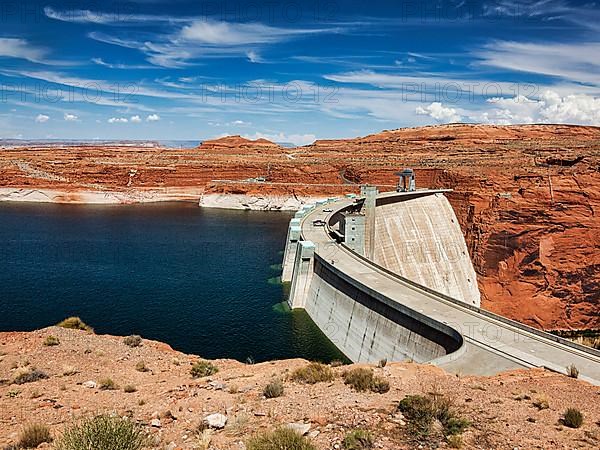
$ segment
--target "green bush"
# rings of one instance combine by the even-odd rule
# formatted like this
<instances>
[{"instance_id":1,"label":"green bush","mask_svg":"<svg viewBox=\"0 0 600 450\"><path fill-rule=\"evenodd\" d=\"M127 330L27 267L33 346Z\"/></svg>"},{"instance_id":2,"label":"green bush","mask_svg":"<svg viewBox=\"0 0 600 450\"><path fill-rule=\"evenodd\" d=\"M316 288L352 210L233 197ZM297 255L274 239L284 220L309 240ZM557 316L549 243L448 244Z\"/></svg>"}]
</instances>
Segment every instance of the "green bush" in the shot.
<instances>
[{"instance_id":1,"label":"green bush","mask_svg":"<svg viewBox=\"0 0 600 450\"><path fill-rule=\"evenodd\" d=\"M58 338L54 336L50 335L48 336L47 336L43 343L44 346L54 346L59 345L60 342Z\"/></svg>"},{"instance_id":2,"label":"green bush","mask_svg":"<svg viewBox=\"0 0 600 450\"><path fill-rule=\"evenodd\" d=\"M374 439L372 434L368 431L360 429L357 429L347 433L343 441L343 445L344 449L349 450L364 450L371 449L374 444Z\"/></svg>"},{"instance_id":3,"label":"green bush","mask_svg":"<svg viewBox=\"0 0 600 450\"><path fill-rule=\"evenodd\" d=\"M49 376L44 372L40 370L34 368L30 368L23 371L18 372L14 378L12 383L19 384L23 384L31 382L35 382L40 380L49 378Z\"/></svg>"},{"instance_id":4,"label":"green bush","mask_svg":"<svg viewBox=\"0 0 600 450\"><path fill-rule=\"evenodd\" d=\"M304 367L297 369L292 373L291 378L294 381L310 384L315 384L319 382L328 382L334 380L334 372L329 366L316 362L312 362Z\"/></svg>"},{"instance_id":5,"label":"green bush","mask_svg":"<svg viewBox=\"0 0 600 450\"><path fill-rule=\"evenodd\" d=\"M125 337L123 341L125 345L129 346L130 347L137 347L141 345L142 344L142 340L141 336L137 335L132 335Z\"/></svg>"},{"instance_id":6,"label":"green bush","mask_svg":"<svg viewBox=\"0 0 600 450\"><path fill-rule=\"evenodd\" d=\"M128 420L117 417L112 417L104 415L100 415L83 421L67 429L56 445L56 450L141 450L149 445L149 439L140 426Z\"/></svg>"},{"instance_id":7,"label":"green bush","mask_svg":"<svg viewBox=\"0 0 600 450\"><path fill-rule=\"evenodd\" d=\"M275 398L279 397L283 394L284 390L284 386L282 380L276 379L267 384L264 389L263 393L266 398Z\"/></svg>"},{"instance_id":8,"label":"green bush","mask_svg":"<svg viewBox=\"0 0 600 450\"><path fill-rule=\"evenodd\" d=\"M69 317L58 323L57 326L69 329L73 329L89 331L93 331L93 329L86 324L78 317Z\"/></svg>"},{"instance_id":9,"label":"green bush","mask_svg":"<svg viewBox=\"0 0 600 450\"><path fill-rule=\"evenodd\" d=\"M317 450L317 448L306 438L302 436L295 431L285 428L279 428L272 432L261 433L255 436L248 441L246 447L247 450Z\"/></svg>"},{"instance_id":10,"label":"green bush","mask_svg":"<svg viewBox=\"0 0 600 450\"><path fill-rule=\"evenodd\" d=\"M578 409L574 408L568 408L563 414L561 421L565 426L572 428L579 428L583 424L584 418L582 413Z\"/></svg>"},{"instance_id":11,"label":"green bush","mask_svg":"<svg viewBox=\"0 0 600 450\"><path fill-rule=\"evenodd\" d=\"M208 361L200 360L195 363L192 367L190 372L193 377L196 378L204 377L212 375L218 372L219 369L215 365Z\"/></svg>"},{"instance_id":12,"label":"green bush","mask_svg":"<svg viewBox=\"0 0 600 450\"><path fill-rule=\"evenodd\" d=\"M32 424L25 427L20 434L18 443L17 448L37 448L40 444L52 442L52 437L49 430L47 426L40 424Z\"/></svg>"},{"instance_id":13,"label":"green bush","mask_svg":"<svg viewBox=\"0 0 600 450\"><path fill-rule=\"evenodd\" d=\"M390 390L389 382L381 377L375 376L372 370L367 368L356 368L343 373L344 383L351 386L358 391L366 391L370 390L377 393L384 393Z\"/></svg>"}]
</instances>

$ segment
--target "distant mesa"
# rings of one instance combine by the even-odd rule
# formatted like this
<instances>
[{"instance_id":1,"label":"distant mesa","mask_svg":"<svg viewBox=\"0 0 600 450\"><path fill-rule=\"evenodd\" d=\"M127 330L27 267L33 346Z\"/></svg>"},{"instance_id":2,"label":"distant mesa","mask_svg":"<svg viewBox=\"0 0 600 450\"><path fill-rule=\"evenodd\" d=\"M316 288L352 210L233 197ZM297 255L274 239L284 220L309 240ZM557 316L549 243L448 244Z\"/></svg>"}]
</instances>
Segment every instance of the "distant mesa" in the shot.
<instances>
[{"instance_id":1,"label":"distant mesa","mask_svg":"<svg viewBox=\"0 0 600 450\"><path fill-rule=\"evenodd\" d=\"M212 140L203 141L201 145L198 148L203 151L216 151L228 153L232 151L237 151L241 149L251 149L260 152L270 152L272 151L281 152L282 147L275 143L266 139L262 138L254 140L244 138L238 135L228 136Z\"/></svg>"}]
</instances>

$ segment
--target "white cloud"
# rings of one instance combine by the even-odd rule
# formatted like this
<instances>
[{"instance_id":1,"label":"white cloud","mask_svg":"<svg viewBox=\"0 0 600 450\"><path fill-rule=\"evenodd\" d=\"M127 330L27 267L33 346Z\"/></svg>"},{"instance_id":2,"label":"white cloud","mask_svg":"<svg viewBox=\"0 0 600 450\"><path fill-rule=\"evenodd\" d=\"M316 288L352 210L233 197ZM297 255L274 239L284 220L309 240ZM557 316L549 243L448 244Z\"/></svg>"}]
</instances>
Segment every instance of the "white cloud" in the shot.
<instances>
[{"instance_id":1,"label":"white cloud","mask_svg":"<svg viewBox=\"0 0 600 450\"><path fill-rule=\"evenodd\" d=\"M142 120L139 115L135 115L130 118L130 121L133 123L141 123L142 121Z\"/></svg>"},{"instance_id":2,"label":"white cloud","mask_svg":"<svg viewBox=\"0 0 600 450\"><path fill-rule=\"evenodd\" d=\"M457 113L456 109L448 107L444 107L440 102L434 102L424 108L420 106L416 108L416 115L426 115L431 117L438 122L443 123L459 122L461 120L461 116Z\"/></svg>"},{"instance_id":3,"label":"white cloud","mask_svg":"<svg viewBox=\"0 0 600 450\"><path fill-rule=\"evenodd\" d=\"M65 113L64 115L64 119L65 121L69 121L73 122L78 121L78 116L73 114Z\"/></svg>"},{"instance_id":4,"label":"white cloud","mask_svg":"<svg viewBox=\"0 0 600 450\"><path fill-rule=\"evenodd\" d=\"M35 119L35 122L38 123L44 123L48 121L50 119L49 116L43 114L39 114Z\"/></svg>"},{"instance_id":5,"label":"white cloud","mask_svg":"<svg viewBox=\"0 0 600 450\"><path fill-rule=\"evenodd\" d=\"M48 50L33 46L23 39L15 38L0 38L0 57L8 57L28 60L34 62L42 62Z\"/></svg>"},{"instance_id":6,"label":"white cloud","mask_svg":"<svg viewBox=\"0 0 600 450\"><path fill-rule=\"evenodd\" d=\"M135 70L140 69L152 69L156 67L149 65L136 65L118 64L105 62L102 58L91 58L91 61L98 65L114 69L130 70L133 69Z\"/></svg>"},{"instance_id":7,"label":"white cloud","mask_svg":"<svg viewBox=\"0 0 600 450\"><path fill-rule=\"evenodd\" d=\"M531 99L524 96L519 96L511 98L497 98L489 99L488 104L492 106L484 111L472 115L471 119L480 122L502 124L533 123L558 123L588 125L600 126L600 98L589 95L577 94L562 96L553 91L549 90L543 93L538 100Z\"/></svg>"},{"instance_id":8,"label":"white cloud","mask_svg":"<svg viewBox=\"0 0 600 450\"><path fill-rule=\"evenodd\" d=\"M277 42L295 35L311 34L323 32L325 30L315 29L305 29L279 28L266 25L259 23L240 23L211 20L204 18L205 19L195 20L189 25L183 27L180 34L180 38L206 45L221 46L231 46Z\"/></svg>"},{"instance_id":9,"label":"white cloud","mask_svg":"<svg viewBox=\"0 0 600 450\"><path fill-rule=\"evenodd\" d=\"M104 24L112 22L116 15L97 12L93 12L89 10L70 10L62 12L54 9L51 7L45 7L44 10L45 15L49 18L61 21L77 23L87 23Z\"/></svg>"},{"instance_id":10,"label":"white cloud","mask_svg":"<svg viewBox=\"0 0 600 450\"><path fill-rule=\"evenodd\" d=\"M128 119L123 117L119 118L113 117L109 119L108 118L108 123L112 123L110 124L117 123L128 123Z\"/></svg>"},{"instance_id":11,"label":"white cloud","mask_svg":"<svg viewBox=\"0 0 600 450\"><path fill-rule=\"evenodd\" d=\"M132 16L127 20L143 24L155 20L178 24L176 30L163 34L154 34L152 42L144 35L129 34L124 38L95 31L88 34L90 38L109 44L139 50L145 54L147 61L155 65L168 68L177 68L189 66L196 60L203 58L229 56L245 57L254 62L260 62L260 57L256 50L263 46L278 43L296 38L319 34L345 32L344 28L337 26L321 28L305 28L275 27L255 22L246 23L222 21L199 17L169 21L168 17L150 16Z\"/></svg>"},{"instance_id":12,"label":"white cloud","mask_svg":"<svg viewBox=\"0 0 600 450\"><path fill-rule=\"evenodd\" d=\"M161 120L160 116L156 114L151 114L147 116L146 119L147 122L153 122Z\"/></svg>"},{"instance_id":13,"label":"white cloud","mask_svg":"<svg viewBox=\"0 0 600 450\"><path fill-rule=\"evenodd\" d=\"M560 0L495 0L491 2L482 4L484 16L527 17L552 16L556 17L566 13L571 13L573 8L564 1Z\"/></svg>"},{"instance_id":14,"label":"white cloud","mask_svg":"<svg viewBox=\"0 0 600 450\"><path fill-rule=\"evenodd\" d=\"M550 43L532 43L500 41L486 45L482 50L475 51L472 55L480 59L479 64L513 71L526 72L561 78L573 82L577 82L599 87L600 81L598 74L600 70L600 42L580 42L572 44Z\"/></svg>"},{"instance_id":15,"label":"white cloud","mask_svg":"<svg viewBox=\"0 0 600 450\"><path fill-rule=\"evenodd\" d=\"M248 51L247 51L246 55L249 61L253 63L260 63L264 61L262 59L258 53L252 50Z\"/></svg>"}]
</instances>

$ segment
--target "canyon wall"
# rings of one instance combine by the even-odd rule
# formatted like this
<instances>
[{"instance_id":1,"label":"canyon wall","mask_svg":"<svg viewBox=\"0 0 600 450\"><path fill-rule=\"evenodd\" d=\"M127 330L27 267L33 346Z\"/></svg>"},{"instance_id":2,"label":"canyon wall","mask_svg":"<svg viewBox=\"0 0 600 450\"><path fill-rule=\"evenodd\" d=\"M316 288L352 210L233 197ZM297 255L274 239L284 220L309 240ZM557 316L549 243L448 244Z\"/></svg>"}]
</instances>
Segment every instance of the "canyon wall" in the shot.
<instances>
[{"instance_id":1,"label":"canyon wall","mask_svg":"<svg viewBox=\"0 0 600 450\"><path fill-rule=\"evenodd\" d=\"M397 179L395 172L407 166L416 170L417 186L455 189L449 196L466 238L477 274L483 307L527 324L546 329L600 329L600 128L559 125L495 126L471 125L447 125L443 126L393 130L355 139L318 141L306 147L284 148L264 140L249 141L239 137L231 137L205 142L196 149L172 149L123 146L50 147L37 146L3 148L0 154L0 187L8 189L50 190L61 193L66 201L82 192L123 193L126 202L153 195L161 201L160 191L170 193L164 199L199 199L203 195L213 199L229 195L258 199L270 206L278 207L271 199L281 197L281 203L358 191L358 183L372 183L384 190L393 190Z\"/></svg>"}]
</instances>

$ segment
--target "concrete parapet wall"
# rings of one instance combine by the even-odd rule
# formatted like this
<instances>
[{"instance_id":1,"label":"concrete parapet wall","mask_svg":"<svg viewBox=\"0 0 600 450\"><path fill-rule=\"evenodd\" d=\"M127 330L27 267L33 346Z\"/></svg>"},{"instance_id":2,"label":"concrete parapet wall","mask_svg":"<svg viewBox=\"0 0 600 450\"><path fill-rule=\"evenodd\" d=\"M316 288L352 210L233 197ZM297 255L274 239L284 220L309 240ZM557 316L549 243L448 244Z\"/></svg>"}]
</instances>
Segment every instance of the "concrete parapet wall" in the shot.
<instances>
[{"instance_id":1,"label":"concrete parapet wall","mask_svg":"<svg viewBox=\"0 0 600 450\"><path fill-rule=\"evenodd\" d=\"M388 299L365 287L338 271L327 261L315 255L314 272L306 298L304 307L311 318L334 344L351 360L357 362L375 362L385 358L393 361L410 359L420 363L441 357L460 348L462 344L462 337L452 329L429 319Z\"/></svg>"}]
</instances>

